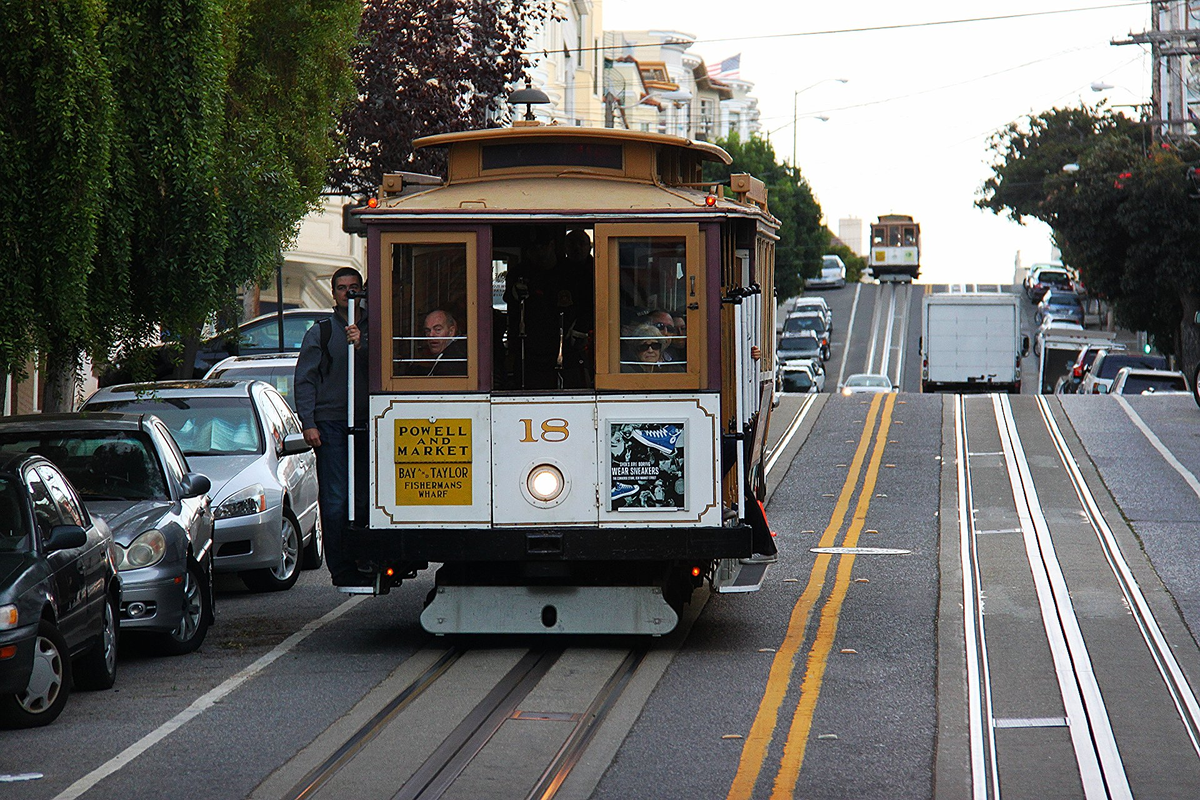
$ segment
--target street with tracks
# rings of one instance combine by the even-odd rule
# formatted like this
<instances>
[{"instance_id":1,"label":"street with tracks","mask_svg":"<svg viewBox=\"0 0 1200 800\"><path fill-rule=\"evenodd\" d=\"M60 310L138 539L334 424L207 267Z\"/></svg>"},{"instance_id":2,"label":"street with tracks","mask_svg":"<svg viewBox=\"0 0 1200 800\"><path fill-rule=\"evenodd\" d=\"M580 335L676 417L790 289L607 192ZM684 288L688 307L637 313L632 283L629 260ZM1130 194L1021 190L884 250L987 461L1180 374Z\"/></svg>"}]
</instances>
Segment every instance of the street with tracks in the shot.
<instances>
[{"instance_id":1,"label":"street with tracks","mask_svg":"<svg viewBox=\"0 0 1200 800\"><path fill-rule=\"evenodd\" d=\"M428 571L382 598L336 593L324 572L307 572L290 592L251 595L235 577L219 576L217 619L202 650L187 656L162 659L126 636L114 691L78 694L49 728L0 733L0 790L6 798L144 797L253 798L898 798L1199 797L1200 788L1200 653L1193 634L1200 626L1200 411L1189 397L1036 396L1029 378L1021 395L920 395L920 298L951 287L864 283L825 293L835 318L826 394L784 396L773 414L767 511L781 551L757 594L695 594L676 631L662 638L433 637L417 621L433 583ZM856 372L886 372L900 393L840 396L837 383ZM1012 292L1013 286L957 287ZM1032 355L1022 370L1037 375Z\"/></svg>"}]
</instances>

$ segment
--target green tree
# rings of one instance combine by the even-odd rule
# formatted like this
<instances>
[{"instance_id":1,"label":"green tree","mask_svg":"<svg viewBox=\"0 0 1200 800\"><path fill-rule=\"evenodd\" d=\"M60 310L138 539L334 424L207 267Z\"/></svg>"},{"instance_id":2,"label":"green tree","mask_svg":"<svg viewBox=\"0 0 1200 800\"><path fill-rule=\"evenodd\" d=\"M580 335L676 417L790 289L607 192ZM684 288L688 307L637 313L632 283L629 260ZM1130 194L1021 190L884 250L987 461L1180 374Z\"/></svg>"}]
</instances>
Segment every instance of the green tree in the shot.
<instances>
[{"instance_id":1,"label":"green tree","mask_svg":"<svg viewBox=\"0 0 1200 800\"><path fill-rule=\"evenodd\" d=\"M329 160L338 149L333 128L354 91L349 54L362 9L356 0L112 0L105 47L120 94L119 128L106 248L102 250L104 281L95 294L127 298L128 304L108 322L126 353L160 335L177 346L177 374L189 375L201 328L214 312L230 306L240 285L268 280L303 216L317 205Z\"/></svg>"},{"instance_id":2,"label":"green tree","mask_svg":"<svg viewBox=\"0 0 1200 800\"><path fill-rule=\"evenodd\" d=\"M1150 333L1161 350L1179 355L1184 366L1192 370L1200 359L1200 334L1193 320L1200 307L1200 261L1193 245L1200 237L1200 209L1187 196L1186 167L1200 160L1200 149L1194 144L1155 146L1150 143L1146 127L1104 109L1054 109L1007 127L993 138L992 148L997 156L992 175L983 185L977 205L1020 221L1027 215L1049 224L1066 263L1077 268L1089 292L1110 302L1121 325ZM1078 165L1069 173L1061 169L1068 164Z\"/></svg>"},{"instance_id":3,"label":"green tree","mask_svg":"<svg viewBox=\"0 0 1200 800\"><path fill-rule=\"evenodd\" d=\"M800 294L805 278L817 275L831 236L821 221L823 213L807 181L798 168L777 162L773 148L766 140L755 137L743 142L734 131L729 137L715 142L730 154L733 163L729 166L710 162L705 165L705 180L727 182L730 174L748 173L763 181L768 186L768 206L771 213L780 220L779 240L776 246L775 285L778 296L784 298Z\"/></svg>"},{"instance_id":4,"label":"green tree","mask_svg":"<svg viewBox=\"0 0 1200 800\"><path fill-rule=\"evenodd\" d=\"M65 0L48 4L40 0L6 0L0 8L0 98L0 182L8 195L0 210L3 267L0 271L0 372L24 376L26 363L36 351L44 356L54 376L72 376L77 368L79 351L96 341L89 320L88 286L107 182L112 123L111 86L98 41L105 5L99 0ZM49 410L69 406L71 382L60 379L47 382Z\"/></svg>"}]
</instances>

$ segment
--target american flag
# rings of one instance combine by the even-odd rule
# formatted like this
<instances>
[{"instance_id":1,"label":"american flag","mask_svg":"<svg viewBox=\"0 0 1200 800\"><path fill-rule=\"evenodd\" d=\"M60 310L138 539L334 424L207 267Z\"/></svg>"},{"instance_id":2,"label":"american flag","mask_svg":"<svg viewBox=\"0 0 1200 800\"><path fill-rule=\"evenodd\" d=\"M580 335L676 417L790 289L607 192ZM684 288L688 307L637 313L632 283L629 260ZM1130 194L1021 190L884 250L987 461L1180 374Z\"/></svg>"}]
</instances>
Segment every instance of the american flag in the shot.
<instances>
[{"instance_id":1,"label":"american flag","mask_svg":"<svg viewBox=\"0 0 1200 800\"><path fill-rule=\"evenodd\" d=\"M714 65L708 67L708 77L718 80L737 79L740 77L740 62L741 54L740 53L724 60L718 64Z\"/></svg>"}]
</instances>

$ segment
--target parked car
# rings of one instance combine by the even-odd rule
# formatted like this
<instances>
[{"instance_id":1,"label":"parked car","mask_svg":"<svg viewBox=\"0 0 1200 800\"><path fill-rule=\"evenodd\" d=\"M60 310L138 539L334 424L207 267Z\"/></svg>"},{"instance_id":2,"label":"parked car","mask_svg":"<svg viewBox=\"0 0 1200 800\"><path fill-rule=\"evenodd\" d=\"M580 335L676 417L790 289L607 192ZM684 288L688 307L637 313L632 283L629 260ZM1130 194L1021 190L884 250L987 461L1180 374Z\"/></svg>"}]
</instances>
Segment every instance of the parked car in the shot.
<instances>
[{"instance_id":1,"label":"parked car","mask_svg":"<svg viewBox=\"0 0 1200 800\"><path fill-rule=\"evenodd\" d=\"M1117 373L1123 366L1142 369L1167 369L1166 357L1122 352L1110 352L1106 350L1099 350L1091 367L1087 372L1078 390L1078 394L1103 394L1108 392Z\"/></svg>"},{"instance_id":2,"label":"parked car","mask_svg":"<svg viewBox=\"0 0 1200 800\"><path fill-rule=\"evenodd\" d=\"M117 573L114 544L107 524L87 510L61 470L41 455L23 453L0 455L0 725L14 729L48 725L61 714L73 686L86 689L110 689L116 678L121 588Z\"/></svg>"},{"instance_id":3,"label":"parked car","mask_svg":"<svg viewBox=\"0 0 1200 800\"><path fill-rule=\"evenodd\" d=\"M0 419L0 452L37 452L51 459L66 475L91 513L107 522L117 547L117 564L123 591L120 613L121 631L150 634L158 651L170 655L189 653L199 648L213 619L212 564L213 516L207 494L211 486L207 477L189 470L188 463L162 422L152 415L86 413L82 414L40 414Z\"/></svg>"},{"instance_id":4,"label":"parked car","mask_svg":"<svg viewBox=\"0 0 1200 800\"><path fill-rule=\"evenodd\" d=\"M1109 393L1123 395L1163 395L1190 394L1185 374L1178 371L1142 369L1123 367L1116 372Z\"/></svg>"},{"instance_id":5,"label":"parked car","mask_svg":"<svg viewBox=\"0 0 1200 800\"><path fill-rule=\"evenodd\" d=\"M824 318L828 331L832 336L833 324L832 313L824 297L816 295L795 298L789 309L789 313L818 313Z\"/></svg>"},{"instance_id":6,"label":"parked car","mask_svg":"<svg viewBox=\"0 0 1200 800\"><path fill-rule=\"evenodd\" d=\"M203 340L196 354L191 375L185 377L201 377L218 362L230 356L286 352L298 353L304 336L309 328L332 313L332 309L286 309L284 313L283 344L280 346L278 314L274 313L259 316ZM161 345L119 360L100 372L99 385L103 387L129 382L144 377L136 372L139 358L143 360L145 377L157 380L168 378L174 373L178 350L173 346Z\"/></svg>"},{"instance_id":7,"label":"parked car","mask_svg":"<svg viewBox=\"0 0 1200 800\"><path fill-rule=\"evenodd\" d=\"M1084 326L1084 312L1082 302L1079 297L1072 292L1051 289L1044 293L1035 313L1035 322L1040 325L1046 317L1053 317L1077 322L1080 326Z\"/></svg>"},{"instance_id":8,"label":"parked car","mask_svg":"<svg viewBox=\"0 0 1200 800\"><path fill-rule=\"evenodd\" d=\"M779 358L777 368L777 389L782 392L807 393L824 391L826 376L820 359L793 359L785 360Z\"/></svg>"},{"instance_id":9,"label":"parked car","mask_svg":"<svg viewBox=\"0 0 1200 800\"><path fill-rule=\"evenodd\" d=\"M848 376L844 383L840 385L839 389L842 394L847 396L860 393L884 393L897 390L886 375L861 373Z\"/></svg>"},{"instance_id":10,"label":"parked car","mask_svg":"<svg viewBox=\"0 0 1200 800\"><path fill-rule=\"evenodd\" d=\"M97 390L83 405L84 410L156 414L166 426L193 467L209 477L214 515L215 571L236 572L253 591L284 591L296 583L300 567L319 568L323 558L317 501L317 481L314 455L304 442L298 418L275 389L263 382L211 380L124 385Z\"/></svg>"},{"instance_id":11,"label":"parked car","mask_svg":"<svg viewBox=\"0 0 1200 800\"><path fill-rule=\"evenodd\" d=\"M777 347L777 353L782 360L805 359L814 359L823 360L824 349L815 331L807 330L800 330L784 335L780 340Z\"/></svg>"},{"instance_id":12,"label":"parked car","mask_svg":"<svg viewBox=\"0 0 1200 800\"><path fill-rule=\"evenodd\" d=\"M845 286L846 280L846 266L839 256L832 254L823 255L821 268L818 276L807 279L805 283L807 288L841 288Z\"/></svg>"},{"instance_id":13,"label":"parked car","mask_svg":"<svg viewBox=\"0 0 1200 800\"><path fill-rule=\"evenodd\" d=\"M1126 349L1125 345L1115 342L1106 344L1093 344L1085 345L1080 351L1072 367L1070 375L1063 391L1055 393L1073 394L1077 393L1081 384L1099 352L1103 350L1110 352L1124 352Z\"/></svg>"},{"instance_id":14,"label":"parked car","mask_svg":"<svg viewBox=\"0 0 1200 800\"><path fill-rule=\"evenodd\" d=\"M1054 290L1062 292L1074 292L1075 288L1074 281L1068 270L1060 265L1036 265L1030 271L1023 284L1025 293L1031 302L1038 304L1048 290Z\"/></svg>"},{"instance_id":15,"label":"parked car","mask_svg":"<svg viewBox=\"0 0 1200 800\"><path fill-rule=\"evenodd\" d=\"M204 375L204 379L243 380L261 380L274 386L291 408L295 412L295 398L292 390L298 353L265 353L263 354L231 356L217 363Z\"/></svg>"},{"instance_id":16,"label":"parked car","mask_svg":"<svg viewBox=\"0 0 1200 800\"><path fill-rule=\"evenodd\" d=\"M831 356L829 327L824 317L818 313L803 312L790 314L785 320L782 334L783 339L802 331L813 331L819 339L822 359L827 360Z\"/></svg>"}]
</instances>

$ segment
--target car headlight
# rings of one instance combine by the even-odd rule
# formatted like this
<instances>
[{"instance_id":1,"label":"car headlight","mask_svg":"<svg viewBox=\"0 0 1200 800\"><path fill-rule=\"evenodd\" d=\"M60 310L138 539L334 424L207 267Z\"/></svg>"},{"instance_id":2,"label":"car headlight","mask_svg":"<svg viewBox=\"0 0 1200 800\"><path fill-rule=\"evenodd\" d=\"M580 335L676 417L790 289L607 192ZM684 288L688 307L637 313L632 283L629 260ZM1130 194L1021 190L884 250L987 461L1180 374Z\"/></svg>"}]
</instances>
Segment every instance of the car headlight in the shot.
<instances>
[{"instance_id":1,"label":"car headlight","mask_svg":"<svg viewBox=\"0 0 1200 800\"><path fill-rule=\"evenodd\" d=\"M17 627L19 620L19 616L17 606L13 604L0 606L0 630L8 630Z\"/></svg>"},{"instance_id":2,"label":"car headlight","mask_svg":"<svg viewBox=\"0 0 1200 800\"><path fill-rule=\"evenodd\" d=\"M844 387L841 391L841 393L845 396L849 396L853 393L850 387Z\"/></svg>"},{"instance_id":3,"label":"car headlight","mask_svg":"<svg viewBox=\"0 0 1200 800\"><path fill-rule=\"evenodd\" d=\"M532 469L527 478L526 485L531 495L538 500L548 502L557 498L562 492L565 484L562 472L553 465L541 464Z\"/></svg>"},{"instance_id":4,"label":"car headlight","mask_svg":"<svg viewBox=\"0 0 1200 800\"><path fill-rule=\"evenodd\" d=\"M266 508L265 488L260 484L253 484L235 493L221 503L214 511L214 518L219 519L243 516L264 512Z\"/></svg>"},{"instance_id":5,"label":"car headlight","mask_svg":"<svg viewBox=\"0 0 1200 800\"><path fill-rule=\"evenodd\" d=\"M165 536L158 530L152 529L144 532L134 539L128 548L120 547L119 552L118 571L124 571L151 566L161 561L166 554L166 543Z\"/></svg>"}]
</instances>

